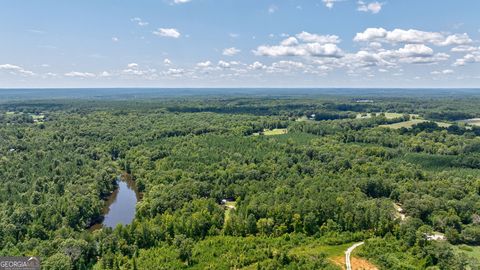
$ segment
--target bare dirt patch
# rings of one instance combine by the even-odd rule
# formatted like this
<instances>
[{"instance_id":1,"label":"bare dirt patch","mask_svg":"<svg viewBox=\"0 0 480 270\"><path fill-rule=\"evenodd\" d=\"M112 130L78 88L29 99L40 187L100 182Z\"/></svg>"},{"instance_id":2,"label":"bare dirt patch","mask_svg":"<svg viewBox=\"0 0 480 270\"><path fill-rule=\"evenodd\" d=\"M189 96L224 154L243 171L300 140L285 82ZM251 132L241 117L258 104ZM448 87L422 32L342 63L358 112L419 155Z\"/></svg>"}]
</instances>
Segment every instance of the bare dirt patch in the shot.
<instances>
[{"instance_id":1,"label":"bare dirt patch","mask_svg":"<svg viewBox=\"0 0 480 270\"><path fill-rule=\"evenodd\" d=\"M378 270L378 268L374 265L368 261L364 259L356 257L351 257L351 260L352 270ZM334 264L339 266L343 269L345 269L345 257L343 256L338 256L336 257L330 258L330 259Z\"/></svg>"}]
</instances>

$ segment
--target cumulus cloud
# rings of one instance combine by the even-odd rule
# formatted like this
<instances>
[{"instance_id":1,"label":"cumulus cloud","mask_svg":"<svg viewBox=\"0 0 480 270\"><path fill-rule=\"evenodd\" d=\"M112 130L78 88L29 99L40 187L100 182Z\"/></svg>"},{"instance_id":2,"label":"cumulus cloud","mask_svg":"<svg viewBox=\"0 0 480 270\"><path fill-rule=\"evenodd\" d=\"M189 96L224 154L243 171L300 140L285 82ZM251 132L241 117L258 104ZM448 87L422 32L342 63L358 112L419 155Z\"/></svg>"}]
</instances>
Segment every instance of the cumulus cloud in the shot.
<instances>
[{"instance_id":1,"label":"cumulus cloud","mask_svg":"<svg viewBox=\"0 0 480 270\"><path fill-rule=\"evenodd\" d=\"M223 50L222 54L226 56L233 56L239 53L240 51L240 50L234 47L230 47L232 48L227 48Z\"/></svg>"},{"instance_id":2,"label":"cumulus cloud","mask_svg":"<svg viewBox=\"0 0 480 270\"><path fill-rule=\"evenodd\" d=\"M119 40L120 39L116 37L112 37L111 40L114 42L118 42Z\"/></svg>"},{"instance_id":3,"label":"cumulus cloud","mask_svg":"<svg viewBox=\"0 0 480 270\"><path fill-rule=\"evenodd\" d=\"M261 70L266 68L266 65L265 65L258 61L256 61L250 65L249 66L250 69L257 70Z\"/></svg>"},{"instance_id":4,"label":"cumulus cloud","mask_svg":"<svg viewBox=\"0 0 480 270\"><path fill-rule=\"evenodd\" d=\"M228 62L221 60L220 60L217 65L218 65L218 67L225 69L227 69L231 67L233 65L237 64L237 62Z\"/></svg>"},{"instance_id":5,"label":"cumulus cloud","mask_svg":"<svg viewBox=\"0 0 480 270\"><path fill-rule=\"evenodd\" d=\"M303 31L295 36L303 42L312 42L324 44L329 43L336 43L334 44L340 43L340 40L338 36L334 35L323 35L313 34Z\"/></svg>"},{"instance_id":6,"label":"cumulus cloud","mask_svg":"<svg viewBox=\"0 0 480 270\"><path fill-rule=\"evenodd\" d=\"M299 42L298 41L295 37L289 37L287 38L282 41L281 41L280 45L283 46L289 46L298 45Z\"/></svg>"},{"instance_id":7,"label":"cumulus cloud","mask_svg":"<svg viewBox=\"0 0 480 270\"><path fill-rule=\"evenodd\" d=\"M170 59L166 58L163 60L164 65L168 66L172 63Z\"/></svg>"},{"instance_id":8,"label":"cumulus cloud","mask_svg":"<svg viewBox=\"0 0 480 270\"><path fill-rule=\"evenodd\" d=\"M125 75L136 76L140 76L147 79L155 78L156 76L156 69L148 68L141 68L139 64L135 63L129 63L126 68L121 71L121 73Z\"/></svg>"},{"instance_id":9,"label":"cumulus cloud","mask_svg":"<svg viewBox=\"0 0 480 270\"><path fill-rule=\"evenodd\" d=\"M368 4L363 1L359 1L357 2L358 6L357 10L359 11L366 12L371 12L372 14L376 14L380 12L382 8L383 4L383 3L378 2L374 2L368 3Z\"/></svg>"},{"instance_id":10,"label":"cumulus cloud","mask_svg":"<svg viewBox=\"0 0 480 270\"><path fill-rule=\"evenodd\" d=\"M158 28L157 30L152 33L158 36L173 38L179 38L181 35L179 31L177 29L173 28Z\"/></svg>"},{"instance_id":11,"label":"cumulus cloud","mask_svg":"<svg viewBox=\"0 0 480 270\"><path fill-rule=\"evenodd\" d=\"M212 65L211 61L203 61L205 62L201 62L197 63L197 66L203 68L210 67Z\"/></svg>"},{"instance_id":12,"label":"cumulus cloud","mask_svg":"<svg viewBox=\"0 0 480 270\"><path fill-rule=\"evenodd\" d=\"M182 76L185 72L185 70L180 68L172 68L168 69L166 72L162 73L165 75L174 77L178 77Z\"/></svg>"},{"instance_id":13,"label":"cumulus cloud","mask_svg":"<svg viewBox=\"0 0 480 270\"><path fill-rule=\"evenodd\" d=\"M429 57L433 55L433 49L423 44L406 44L404 47L399 49L397 53L401 54L406 57Z\"/></svg>"},{"instance_id":14,"label":"cumulus cloud","mask_svg":"<svg viewBox=\"0 0 480 270\"><path fill-rule=\"evenodd\" d=\"M0 67L0 71L2 70L7 71L12 74L19 74L25 76L32 76L36 75L35 73L29 70L27 70L20 66L9 64L1 64Z\"/></svg>"},{"instance_id":15,"label":"cumulus cloud","mask_svg":"<svg viewBox=\"0 0 480 270\"><path fill-rule=\"evenodd\" d=\"M316 57L341 57L343 53L341 49L336 45L339 41L338 36L324 36L315 34L311 34L307 32L301 32L294 37L290 37L284 40L278 45L269 46L267 45L258 46L257 49L253 51L255 55L275 57L288 56L301 56L305 57L309 56ZM302 44L298 41L302 41Z\"/></svg>"},{"instance_id":16,"label":"cumulus cloud","mask_svg":"<svg viewBox=\"0 0 480 270\"><path fill-rule=\"evenodd\" d=\"M373 41L393 44L404 43L426 43L438 46L464 45L472 43L471 38L466 33L462 34L457 34L445 36L443 33L435 32L429 32L412 29L407 30L399 29L395 29L392 31L388 31L383 28L368 28L363 32L357 33L353 41L360 42L373 42Z\"/></svg>"},{"instance_id":17,"label":"cumulus cloud","mask_svg":"<svg viewBox=\"0 0 480 270\"><path fill-rule=\"evenodd\" d=\"M479 63L480 61L480 51L476 51L469 53L464 56L461 58L457 59L453 65L456 66L463 66L470 63Z\"/></svg>"}]
</instances>

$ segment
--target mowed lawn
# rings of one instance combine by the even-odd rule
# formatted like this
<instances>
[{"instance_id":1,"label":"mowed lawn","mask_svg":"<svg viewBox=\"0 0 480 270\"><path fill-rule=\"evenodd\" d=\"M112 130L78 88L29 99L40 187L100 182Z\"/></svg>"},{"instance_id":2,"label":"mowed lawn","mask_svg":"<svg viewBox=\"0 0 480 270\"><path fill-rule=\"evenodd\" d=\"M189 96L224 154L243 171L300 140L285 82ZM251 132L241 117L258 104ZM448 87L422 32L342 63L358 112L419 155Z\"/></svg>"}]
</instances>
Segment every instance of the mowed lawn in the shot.
<instances>
[{"instance_id":1,"label":"mowed lawn","mask_svg":"<svg viewBox=\"0 0 480 270\"><path fill-rule=\"evenodd\" d=\"M383 127L395 129L399 129L403 127L408 128L412 128L414 125L425 122L429 122L427 120L415 119L413 120L412 120L396 123L385 125L380 125L380 127ZM438 126L447 128L447 127L451 126L451 124L443 122L435 122Z\"/></svg>"}]
</instances>

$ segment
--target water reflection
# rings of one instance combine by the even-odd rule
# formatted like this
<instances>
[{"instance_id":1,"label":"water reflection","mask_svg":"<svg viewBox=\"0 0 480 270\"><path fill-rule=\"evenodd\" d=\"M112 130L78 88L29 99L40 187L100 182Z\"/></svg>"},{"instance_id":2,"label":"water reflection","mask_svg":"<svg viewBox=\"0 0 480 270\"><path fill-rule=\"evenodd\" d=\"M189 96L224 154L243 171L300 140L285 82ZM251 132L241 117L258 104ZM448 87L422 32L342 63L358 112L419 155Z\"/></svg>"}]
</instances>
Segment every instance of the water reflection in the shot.
<instances>
[{"instance_id":1,"label":"water reflection","mask_svg":"<svg viewBox=\"0 0 480 270\"><path fill-rule=\"evenodd\" d=\"M94 225L89 229L94 230L104 227L109 227L114 228L118 224L130 224L135 216L135 207L137 202L140 198L140 195L135 184L130 175L125 174L117 178L118 188L107 198L106 202L106 206L103 213L104 217L103 222Z\"/></svg>"}]
</instances>

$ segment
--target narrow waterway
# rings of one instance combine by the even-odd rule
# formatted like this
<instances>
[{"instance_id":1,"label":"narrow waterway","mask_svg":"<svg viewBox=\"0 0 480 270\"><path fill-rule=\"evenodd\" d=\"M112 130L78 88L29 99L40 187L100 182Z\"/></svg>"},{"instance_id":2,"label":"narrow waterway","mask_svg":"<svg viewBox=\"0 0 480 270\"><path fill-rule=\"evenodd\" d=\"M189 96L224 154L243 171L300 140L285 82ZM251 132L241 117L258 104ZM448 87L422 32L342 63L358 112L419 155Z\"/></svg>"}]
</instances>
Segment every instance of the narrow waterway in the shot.
<instances>
[{"instance_id":1,"label":"narrow waterway","mask_svg":"<svg viewBox=\"0 0 480 270\"><path fill-rule=\"evenodd\" d=\"M104 227L109 227L114 228L118 224L130 224L135 216L136 204L140 197L136 186L130 175L126 174L118 177L117 180L118 187L107 199L105 208L103 214L104 218L103 221L92 226L89 230L95 230Z\"/></svg>"}]
</instances>

